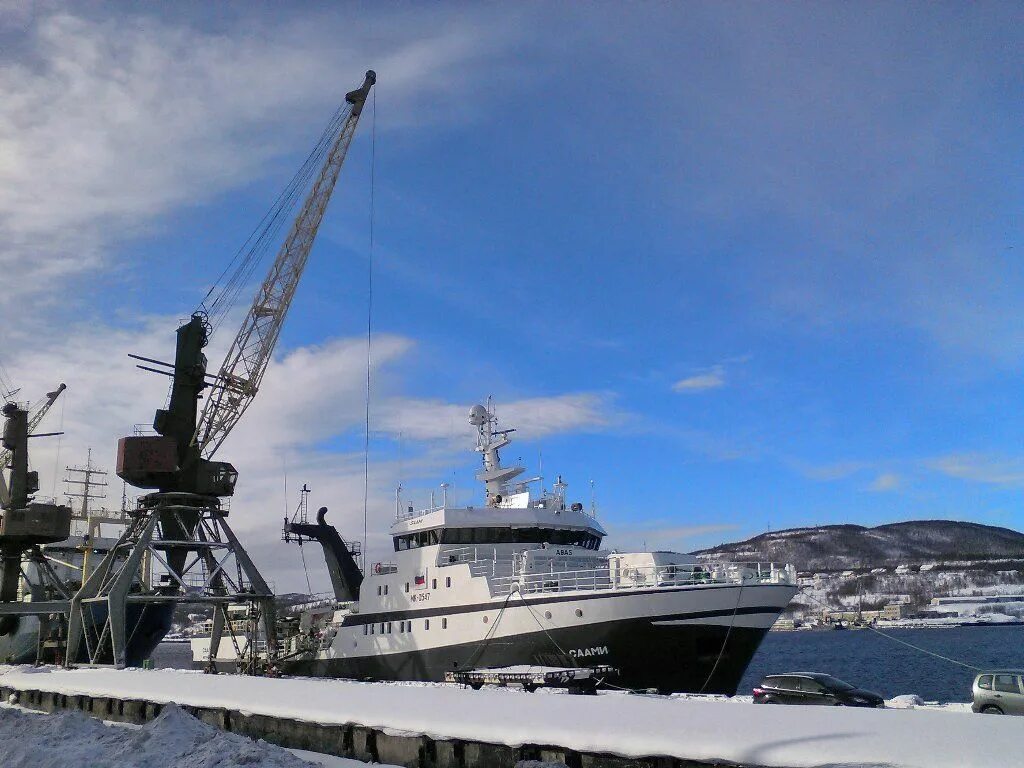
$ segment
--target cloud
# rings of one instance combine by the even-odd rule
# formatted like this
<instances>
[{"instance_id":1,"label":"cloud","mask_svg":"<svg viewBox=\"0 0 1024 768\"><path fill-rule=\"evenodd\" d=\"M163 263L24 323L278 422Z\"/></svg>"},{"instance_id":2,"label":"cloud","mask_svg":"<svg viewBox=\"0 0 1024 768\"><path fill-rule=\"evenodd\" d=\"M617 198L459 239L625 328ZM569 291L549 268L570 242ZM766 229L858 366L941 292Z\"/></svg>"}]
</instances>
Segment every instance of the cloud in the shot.
<instances>
[{"instance_id":1,"label":"cloud","mask_svg":"<svg viewBox=\"0 0 1024 768\"><path fill-rule=\"evenodd\" d=\"M898 474L889 472L878 475L870 485L869 490L876 492L887 492L897 490L902 484L902 479Z\"/></svg>"},{"instance_id":2,"label":"cloud","mask_svg":"<svg viewBox=\"0 0 1024 768\"><path fill-rule=\"evenodd\" d=\"M283 589L305 588L300 556L279 542L279 520L294 509L303 482L312 488L311 506L329 506L332 518L346 538L363 538L364 463L362 444L365 408L365 339L339 338L278 354L269 367L258 397L216 456L234 463L240 475L236 496L231 500L231 522L268 576ZM117 439L133 432L134 424L150 427L155 409L164 405L169 381L163 377L137 370L128 352L168 359L173 351L175 317L154 316L141 319L133 330L89 324L70 329L64 336L20 351L8 359L7 368L22 388L21 397L34 402L63 380L69 387L41 428L47 431L63 430L64 437L33 440L31 460L41 477L42 494L62 498L64 466L84 462L87 450L93 448L93 462L111 472L108 506L119 506L121 483L113 474ZM394 489L400 480L416 477L445 477L454 465L465 462L472 435L467 419L469 405L402 396L398 369L408 361L415 342L403 336L379 334L374 339L374 390L387 394L375 402L370 425L375 432L404 433L402 460L371 449L367 491L368 536L371 556L389 548L386 530L394 514ZM612 427L624 418L614 408L612 395L600 393L571 393L521 399L498 404L498 415L527 439ZM207 351L213 369L229 339L221 339ZM103 338L102 355L96 352L95 338Z\"/></svg>"},{"instance_id":3,"label":"cloud","mask_svg":"<svg viewBox=\"0 0 1024 768\"><path fill-rule=\"evenodd\" d=\"M605 393L593 393L583 392L550 397L539 397L497 403L496 412L502 425L514 427L520 439L537 439L551 434L572 431L595 431L622 423L626 417L614 409L612 395ZM475 430L468 422L468 413L472 403L448 404L438 400L394 399L384 402L374 410L379 414L375 422L380 429L415 440L463 439L475 436Z\"/></svg>"},{"instance_id":4,"label":"cloud","mask_svg":"<svg viewBox=\"0 0 1024 768\"><path fill-rule=\"evenodd\" d=\"M688 394L692 394L720 388L726 386L726 377L724 365L716 365L705 371L677 381L672 387L673 391Z\"/></svg>"},{"instance_id":5,"label":"cloud","mask_svg":"<svg viewBox=\"0 0 1024 768\"><path fill-rule=\"evenodd\" d=\"M672 524L659 524L647 526L624 525L609 523L615 547L621 550L638 549L676 549L681 551L692 548L692 540L715 534L732 532L739 530L740 526L733 524L715 524L683 526Z\"/></svg>"},{"instance_id":6,"label":"cloud","mask_svg":"<svg viewBox=\"0 0 1024 768\"><path fill-rule=\"evenodd\" d=\"M813 480L828 482L846 479L870 467L871 463L860 461L840 461L831 463L816 465L794 460L786 461L801 474Z\"/></svg>"},{"instance_id":7,"label":"cloud","mask_svg":"<svg viewBox=\"0 0 1024 768\"><path fill-rule=\"evenodd\" d=\"M35 16L19 44L0 51L0 262L6 282L19 284L19 290L0 293L6 321L19 318L12 303L45 300L56 306L60 280L115 266L117 247L154 228L171 211L209 201L228 190L266 175L276 159L310 145L347 88L357 85L369 63L381 70L378 88L387 94L387 110L381 121L381 130L466 119L476 62L501 56L514 32L513 22L499 32L474 13L432 18L414 9L381 17L331 14L291 15L278 23L247 14L235 24L213 30L155 15L125 13L96 18L37 8L18 16L24 22Z\"/></svg>"},{"instance_id":8,"label":"cloud","mask_svg":"<svg viewBox=\"0 0 1024 768\"><path fill-rule=\"evenodd\" d=\"M926 461L925 465L931 469L953 478L985 484L1012 487L1024 487L1024 459L1017 457L1002 457L988 454L974 453L951 454Z\"/></svg>"}]
</instances>

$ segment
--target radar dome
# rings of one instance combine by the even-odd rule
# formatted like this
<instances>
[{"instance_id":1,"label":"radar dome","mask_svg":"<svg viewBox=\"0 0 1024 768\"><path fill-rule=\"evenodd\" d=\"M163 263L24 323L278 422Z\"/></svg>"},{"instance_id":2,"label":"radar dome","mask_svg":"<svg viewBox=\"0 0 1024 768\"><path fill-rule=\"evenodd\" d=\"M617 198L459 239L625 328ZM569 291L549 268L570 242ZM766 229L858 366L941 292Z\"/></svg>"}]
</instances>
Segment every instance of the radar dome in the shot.
<instances>
[{"instance_id":1,"label":"radar dome","mask_svg":"<svg viewBox=\"0 0 1024 768\"><path fill-rule=\"evenodd\" d=\"M470 409L469 418L470 423L475 426L480 426L486 423L488 419L488 413L485 407L479 404L476 404Z\"/></svg>"}]
</instances>

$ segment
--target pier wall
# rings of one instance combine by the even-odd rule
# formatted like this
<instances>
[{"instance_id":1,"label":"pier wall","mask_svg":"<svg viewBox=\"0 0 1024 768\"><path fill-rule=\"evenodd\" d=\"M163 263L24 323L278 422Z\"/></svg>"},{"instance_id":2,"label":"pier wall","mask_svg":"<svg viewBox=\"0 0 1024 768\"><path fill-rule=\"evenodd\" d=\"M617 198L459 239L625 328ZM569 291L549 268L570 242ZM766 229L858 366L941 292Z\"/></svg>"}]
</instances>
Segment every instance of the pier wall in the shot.
<instances>
[{"instance_id":1,"label":"pier wall","mask_svg":"<svg viewBox=\"0 0 1024 768\"><path fill-rule=\"evenodd\" d=\"M436 738L357 725L325 724L247 712L243 710L181 704L180 708L203 722L221 729L288 748L305 750L364 761L418 768L511 768L521 761L531 760L565 765L569 768L704 768L711 766L749 768L758 767L725 761L696 761L657 755L627 758L614 755L579 752L554 745L528 744L516 747L470 740ZM143 724L158 717L165 704L140 699L81 694L73 695L2 684L0 691L1 700L15 702L24 707L51 713L63 710L75 710L104 721Z\"/></svg>"}]
</instances>

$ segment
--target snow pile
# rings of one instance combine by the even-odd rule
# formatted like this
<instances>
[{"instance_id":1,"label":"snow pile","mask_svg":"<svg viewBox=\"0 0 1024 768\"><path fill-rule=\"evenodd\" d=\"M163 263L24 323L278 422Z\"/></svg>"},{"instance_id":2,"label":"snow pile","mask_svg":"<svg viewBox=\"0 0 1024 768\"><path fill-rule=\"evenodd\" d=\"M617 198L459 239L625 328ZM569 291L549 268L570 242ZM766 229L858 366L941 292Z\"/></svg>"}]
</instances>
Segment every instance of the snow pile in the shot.
<instances>
[{"instance_id":1,"label":"snow pile","mask_svg":"<svg viewBox=\"0 0 1024 768\"><path fill-rule=\"evenodd\" d=\"M221 731L199 721L172 704L166 706L156 719L140 728L110 726L76 711L61 712L51 715L29 713L16 708L0 708L0 753L5 768L66 768L70 765L98 768L267 768L309 768L309 764L279 747Z\"/></svg>"},{"instance_id":2,"label":"snow pile","mask_svg":"<svg viewBox=\"0 0 1024 768\"><path fill-rule=\"evenodd\" d=\"M893 697L885 702L887 707L896 708L909 708L921 706L925 704L924 700L919 696L915 694L906 694Z\"/></svg>"}]
</instances>

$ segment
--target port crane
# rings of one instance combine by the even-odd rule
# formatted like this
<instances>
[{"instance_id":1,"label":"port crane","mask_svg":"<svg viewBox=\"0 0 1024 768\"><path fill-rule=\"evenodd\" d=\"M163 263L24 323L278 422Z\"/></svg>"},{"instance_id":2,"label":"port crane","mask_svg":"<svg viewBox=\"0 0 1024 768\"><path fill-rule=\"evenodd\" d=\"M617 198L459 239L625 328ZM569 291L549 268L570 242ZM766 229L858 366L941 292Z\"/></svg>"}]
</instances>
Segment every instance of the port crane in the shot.
<instances>
[{"instance_id":1,"label":"port crane","mask_svg":"<svg viewBox=\"0 0 1024 768\"><path fill-rule=\"evenodd\" d=\"M65 383L60 383L56 389L46 393L45 397L33 407L27 416L26 428L28 437L33 436L35 430L67 387ZM13 455L13 449L5 446L0 446L0 505L7 505L10 500L10 492L6 481L3 475L3 470L7 469Z\"/></svg>"},{"instance_id":2,"label":"port crane","mask_svg":"<svg viewBox=\"0 0 1024 768\"><path fill-rule=\"evenodd\" d=\"M209 663L211 668L226 626L238 659L255 671L257 637L262 634L269 657L275 652L273 594L226 520L228 512L223 500L233 495L238 473L230 463L212 458L256 397L376 75L368 70L360 87L348 93L308 158L191 318L178 329L174 362L132 355L147 365L137 366L172 378L168 407L157 410L153 423L154 435L132 435L118 441L117 475L134 487L155 490L140 497L126 532L71 600L67 654L69 664L81 656L91 663L111 663L122 668L137 659L148 631L162 637L176 604L204 604L214 607ZM229 315L232 305L305 189L307 193L216 375L208 373L204 350L215 327ZM240 638L228 614L228 605L249 604L248 623ZM139 584L140 567L147 561L163 571L157 585ZM199 401L208 390L206 403L200 414Z\"/></svg>"},{"instance_id":3,"label":"port crane","mask_svg":"<svg viewBox=\"0 0 1024 768\"><path fill-rule=\"evenodd\" d=\"M62 384L31 411L12 402L6 403L0 411L3 417L3 427L0 439L0 468L10 467L9 485L0 471L0 487L4 491L0 503L0 636L13 635L18 629L22 615L38 615L40 630L45 629L49 623L48 616L67 604L68 593L44 556L41 545L62 541L70 535L71 511L69 507L49 501L37 501L34 496L39 488L38 472L29 470L28 443L30 437L43 435L33 432L66 387Z\"/></svg>"}]
</instances>

